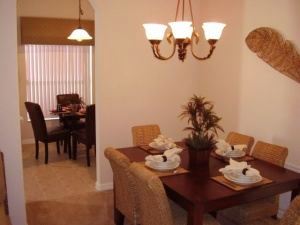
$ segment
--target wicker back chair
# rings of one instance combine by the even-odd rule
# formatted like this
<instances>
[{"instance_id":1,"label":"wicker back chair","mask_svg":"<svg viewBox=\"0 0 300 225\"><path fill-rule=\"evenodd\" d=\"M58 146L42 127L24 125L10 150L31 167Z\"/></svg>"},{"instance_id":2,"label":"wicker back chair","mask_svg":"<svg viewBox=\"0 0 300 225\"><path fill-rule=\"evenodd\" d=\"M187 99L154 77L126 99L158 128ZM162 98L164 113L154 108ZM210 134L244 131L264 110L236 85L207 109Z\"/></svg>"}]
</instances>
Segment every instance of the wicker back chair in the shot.
<instances>
[{"instance_id":1,"label":"wicker back chair","mask_svg":"<svg viewBox=\"0 0 300 225\"><path fill-rule=\"evenodd\" d=\"M288 149L285 147L280 146L263 142L262 141L258 141L255 146L253 150L253 157L260 159L279 166L283 167L288 154Z\"/></svg>"},{"instance_id":2,"label":"wicker back chair","mask_svg":"<svg viewBox=\"0 0 300 225\"><path fill-rule=\"evenodd\" d=\"M225 140L231 145L234 145L243 144L247 145L247 149L246 152L249 156L250 155L251 149L254 143L254 137L242 134L235 132L230 132L227 136Z\"/></svg>"},{"instance_id":3,"label":"wicker back chair","mask_svg":"<svg viewBox=\"0 0 300 225\"><path fill-rule=\"evenodd\" d=\"M158 125L142 125L140 126L136 126L132 127L132 131L133 143L134 146L144 145L148 145L150 143L160 134L161 134L160 129Z\"/></svg>"},{"instance_id":4,"label":"wicker back chair","mask_svg":"<svg viewBox=\"0 0 300 225\"><path fill-rule=\"evenodd\" d=\"M123 154L115 149L110 147L105 149L105 156L109 161L112 168L113 173L114 185L114 200L115 208L120 212L115 212L115 216L116 218L116 213L121 214L121 218L123 224L124 221L124 216L133 224L139 224L137 220L138 220L137 212L136 207L136 202L134 192L134 187L129 178L130 175L129 170L130 162L128 158Z\"/></svg>"},{"instance_id":5,"label":"wicker back chair","mask_svg":"<svg viewBox=\"0 0 300 225\"><path fill-rule=\"evenodd\" d=\"M300 223L300 196L297 196L291 203L289 207L285 213L284 214L281 220L274 220L274 219L269 217L267 218L260 219L255 221L244 224L245 225L299 225Z\"/></svg>"},{"instance_id":6,"label":"wicker back chair","mask_svg":"<svg viewBox=\"0 0 300 225\"><path fill-rule=\"evenodd\" d=\"M243 225L249 222L257 220L266 217L276 216L278 211L279 205L279 195L262 199L249 203L237 206L223 210L218 213L218 217L221 221L225 221L224 224L230 224ZM288 153L288 148L279 146L259 141L255 145L253 151L252 156L258 159L283 167Z\"/></svg>"},{"instance_id":7,"label":"wicker back chair","mask_svg":"<svg viewBox=\"0 0 300 225\"><path fill-rule=\"evenodd\" d=\"M136 195L137 203L139 211L141 225L182 225L186 224L187 218L185 211L178 206L174 204L170 205L162 183L158 176L146 168L142 165L137 163L131 163L129 170L132 175L131 177L136 189ZM205 215L203 225L220 225L214 218L209 215Z\"/></svg>"}]
</instances>

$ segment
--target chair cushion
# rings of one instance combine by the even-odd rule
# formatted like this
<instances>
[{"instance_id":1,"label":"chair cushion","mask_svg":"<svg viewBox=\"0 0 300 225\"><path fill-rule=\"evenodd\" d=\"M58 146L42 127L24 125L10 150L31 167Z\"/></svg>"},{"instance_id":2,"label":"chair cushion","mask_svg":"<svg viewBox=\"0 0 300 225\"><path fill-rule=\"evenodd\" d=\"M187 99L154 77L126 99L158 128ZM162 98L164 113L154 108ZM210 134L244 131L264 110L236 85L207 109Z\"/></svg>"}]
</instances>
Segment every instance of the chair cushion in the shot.
<instances>
[{"instance_id":1,"label":"chair cushion","mask_svg":"<svg viewBox=\"0 0 300 225\"><path fill-rule=\"evenodd\" d=\"M63 128L63 127L58 126L60 127L56 127L49 129L48 130L48 137L47 139L49 142L56 141L60 139L64 139L70 134L68 130Z\"/></svg>"},{"instance_id":2,"label":"chair cushion","mask_svg":"<svg viewBox=\"0 0 300 225\"><path fill-rule=\"evenodd\" d=\"M272 197L261 199L254 202L249 203L237 206L222 210L218 213L222 217L228 218L230 220L236 224L243 224L243 225L247 222L250 222L262 218L270 216L270 217L277 214L278 210L279 201L278 196L272 196Z\"/></svg>"}]
</instances>

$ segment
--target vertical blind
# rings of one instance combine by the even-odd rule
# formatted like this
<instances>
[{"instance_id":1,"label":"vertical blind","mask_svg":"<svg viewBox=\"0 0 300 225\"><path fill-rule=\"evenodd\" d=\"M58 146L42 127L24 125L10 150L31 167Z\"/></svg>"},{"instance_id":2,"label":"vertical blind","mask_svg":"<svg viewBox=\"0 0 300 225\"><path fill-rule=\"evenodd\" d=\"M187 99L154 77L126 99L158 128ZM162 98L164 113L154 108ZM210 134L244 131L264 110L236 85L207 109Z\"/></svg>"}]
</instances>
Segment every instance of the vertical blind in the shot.
<instances>
[{"instance_id":1,"label":"vertical blind","mask_svg":"<svg viewBox=\"0 0 300 225\"><path fill-rule=\"evenodd\" d=\"M55 109L57 104L56 99L56 95L61 94L78 93L82 100L88 104L92 102L92 46L51 45L25 45L26 76L27 86L27 101L38 103L42 108L45 118L52 118L56 117L50 114L50 110Z\"/></svg>"}]
</instances>

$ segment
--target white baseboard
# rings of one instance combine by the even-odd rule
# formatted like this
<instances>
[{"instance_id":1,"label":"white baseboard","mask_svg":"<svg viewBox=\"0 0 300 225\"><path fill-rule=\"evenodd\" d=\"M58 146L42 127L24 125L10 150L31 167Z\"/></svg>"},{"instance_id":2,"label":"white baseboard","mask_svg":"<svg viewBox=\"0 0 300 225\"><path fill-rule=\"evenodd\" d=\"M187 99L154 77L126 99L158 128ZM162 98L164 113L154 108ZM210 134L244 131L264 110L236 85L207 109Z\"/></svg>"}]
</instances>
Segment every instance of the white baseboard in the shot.
<instances>
[{"instance_id":1,"label":"white baseboard","mask_svg":"<svg viewBox=\"0 0 300 225\"><path fill-rule=\"evenodd\" d=\"M22 144L34 144L35 142L34 138L30 138L28 139L24 139L22 140Z\"/></svg>"},{"instance_id":2,"label":"white baseboard","mask_svg":"<svg viewBox=\"0 0 300 225\"><path fill-rule=\"evenodd\" d=\"M106 183L102 184L98 182L96 182L95 187L97 191L102 191L111 190L113 189L113 185L112 181L111 183Z\"/></svg>"}]
</instances>

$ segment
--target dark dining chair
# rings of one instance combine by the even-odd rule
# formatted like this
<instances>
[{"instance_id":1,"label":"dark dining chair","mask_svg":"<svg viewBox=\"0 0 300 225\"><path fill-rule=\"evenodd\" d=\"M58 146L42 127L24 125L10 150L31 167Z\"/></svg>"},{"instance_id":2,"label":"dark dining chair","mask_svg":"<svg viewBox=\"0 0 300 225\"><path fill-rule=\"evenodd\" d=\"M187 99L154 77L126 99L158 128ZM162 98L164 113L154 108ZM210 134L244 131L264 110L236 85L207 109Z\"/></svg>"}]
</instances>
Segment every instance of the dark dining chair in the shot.
<instances>
[{"instance_id":1,"label":"dark dining chair","mask_svg":"<svg viewBox=\"0 0 300 225\"><path fill-rule=\"evenodd\" d=\"M73 145L73 159L77 159L77 143L81 143L85 145L86 147L86 151L87 165L90 166L90 150L92 146L96 144L96 140L95 133L96 133L95 128L95 105L93 104L86 107L86 117L85 128L73 131L72 133Z\"/></svg>"},{"instance_id":2,"label":"dark dining chair","mask_svg":"<svg viewBox=\"0 0 300 225\"><path fill-rule=\"evenodd\" d=\"M34 103L30 102L25 102L25 106L29 115L31 122L34 134L35 140L36 153L35 156L37 160L39 156L39 141L44 143L45 145L45 164L49 163L48 162L48 143L55 142L56 142L57 149L57 153L60 153L59 145L59 141L64 141L64 148L65 152L66 152L68 148L69 154L69 158L71 158L70 134L70 132L62 127L59 126L48 130L46 124L42 110L39 104Z\"/></svg>"},{"instance_id":3,"label":"dark dining chair","mask_svg":"<svg viewBox=\"0 0 300 225\"><path fill-rule=\"evenodd\" d=\"M63 106L67 106L71 104L80 104L81 102L80 98L78 94L74 93L75 94L60 94L56 96L57 100L57 104L59 104Z\"/></svg>"}]
</instances>

